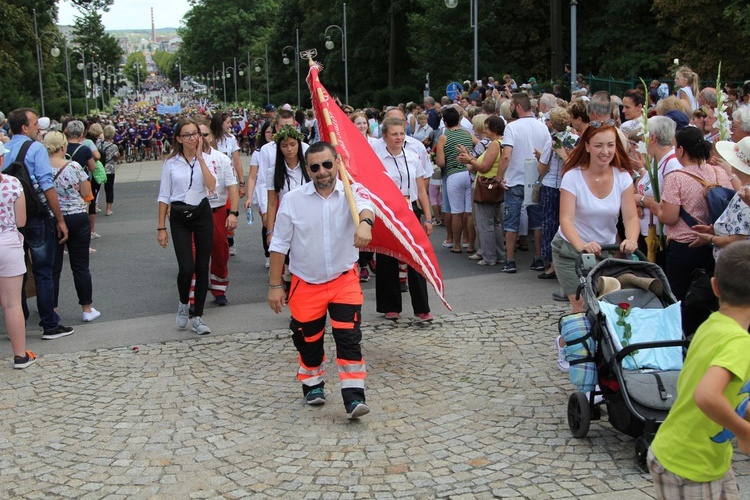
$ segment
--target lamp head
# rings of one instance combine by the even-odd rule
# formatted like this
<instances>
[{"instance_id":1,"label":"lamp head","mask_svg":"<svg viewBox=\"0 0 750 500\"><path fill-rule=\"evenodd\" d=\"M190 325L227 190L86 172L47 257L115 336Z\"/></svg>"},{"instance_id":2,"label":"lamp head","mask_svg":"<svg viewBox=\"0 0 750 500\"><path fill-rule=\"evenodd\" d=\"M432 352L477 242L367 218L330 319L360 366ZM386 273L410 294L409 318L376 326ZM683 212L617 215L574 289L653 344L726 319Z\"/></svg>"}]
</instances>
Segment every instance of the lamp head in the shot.
<instances>
[{"instance_id":1,"label":"lamp head","mask_svg":"<svg viewBox=\"0 0 750 500\"><path fill-rule=\"evenodd\" d=\"M444 0L444 2L446 7L451 9L456 8L458 4L458 0Z\"/></svg>"},{"instance_id":2,"label":"lamp head","mask_svg":"<svg viewBox=\"0 0 750 500\"><path fill-rule=\"evenodd\" d=\"M331 37L327 37L327 39L325 43L325 47L329 50L332 50L334 47L335 46L333 41L329 38Z\"/></svg>"},{"instance_id":3,"label":"lamp head","mask_svg":"<svg viewBox=\"0 0 750 500\"><path fill-rule=\"evenodd\" d=\"M284 65L288 65L290 62L289 58L286 56L284 56L282 61Z\"/></svg>"},{"instance_id":4,"label":"lamp head","mask_svg":"<svg viewBox=\"0 0 750 500\"><path fill-rule=\"evenodd\" d=\"M56 58L59 57L60 53L60 49L56 46L54 46L50 51L51 55Z\"/></svg>"}]
</instances>

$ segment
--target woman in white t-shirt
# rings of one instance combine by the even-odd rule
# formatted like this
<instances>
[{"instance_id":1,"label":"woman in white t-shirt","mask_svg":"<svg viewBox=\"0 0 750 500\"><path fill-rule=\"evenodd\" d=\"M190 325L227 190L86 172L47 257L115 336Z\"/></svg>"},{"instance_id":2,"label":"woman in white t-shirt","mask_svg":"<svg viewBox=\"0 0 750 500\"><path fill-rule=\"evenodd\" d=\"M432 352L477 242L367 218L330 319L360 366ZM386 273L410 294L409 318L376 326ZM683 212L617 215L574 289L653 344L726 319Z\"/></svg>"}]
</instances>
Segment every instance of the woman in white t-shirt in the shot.
<instances>
[{"instance_id":1,"label":"woman in white t-shirt","mask_svg":"<svg viewBox=\"0 0 750 500\"><path fill-rule=\"evenodd\" d=\"M616 224L621 210L625 229L625 239L620 245L620 251L631 253L636 250L639 231L639 222L634 197L633 174L630 158L618 138L616 129L612 126L604 124L597 127L592 123L583 134L579 143L569 157L562 171L563 175L560 187L560 227L552 242L553 259L558 279L572 306L572 312L583 312L583 298L576 299L576 290L580 282L574 268L577 255L583 252L601 255L601 245L615 244L617 240Z\"/></svg>"}]
</instances>

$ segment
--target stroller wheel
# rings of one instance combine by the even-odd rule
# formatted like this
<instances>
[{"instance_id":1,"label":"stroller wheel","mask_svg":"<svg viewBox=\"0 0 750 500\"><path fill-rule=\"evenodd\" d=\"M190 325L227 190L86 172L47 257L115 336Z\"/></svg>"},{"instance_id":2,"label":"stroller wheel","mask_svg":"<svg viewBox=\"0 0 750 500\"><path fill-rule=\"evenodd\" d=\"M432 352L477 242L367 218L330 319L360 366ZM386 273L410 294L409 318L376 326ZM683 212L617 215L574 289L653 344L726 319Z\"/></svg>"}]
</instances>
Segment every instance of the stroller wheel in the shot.
<instances>
[{"instance_id":1,"label":"stroller wheel","mask_svg":"<svg viewBox=\"0 0 750 500\"><path fill-rule=\"evenodd\" d=\"M635 439L635 455L636 463L643 473L649 473L647 462L647 456L649 447L649 443L645 437L640 436Z\"/></svg>"},{"instance_id":2,"label":"stroller wheel","mask_svg":"<svg viewBox=\"0 0 750 500\"><path fill-rule=\"evenodd\" d=\"M588 398L586 394L582 392L573 392L569 398L567 414L569 427L573 437L580 438L586 437L590 427L591 419L591 406Z\"/></svg>"}]
</instances>

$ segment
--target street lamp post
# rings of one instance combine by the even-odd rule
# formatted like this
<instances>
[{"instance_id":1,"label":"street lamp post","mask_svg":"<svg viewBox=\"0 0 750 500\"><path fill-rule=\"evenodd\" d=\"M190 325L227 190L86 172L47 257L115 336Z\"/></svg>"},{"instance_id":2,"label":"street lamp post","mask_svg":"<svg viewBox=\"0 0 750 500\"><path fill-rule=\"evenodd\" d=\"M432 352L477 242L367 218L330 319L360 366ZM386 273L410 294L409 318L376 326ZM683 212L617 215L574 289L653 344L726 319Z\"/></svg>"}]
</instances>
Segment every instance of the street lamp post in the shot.
<instances>
[{"instance_id":1,"label":"street lamp post","mask_svg":"<svg viewBox=\"0 0 750 500\"><path fill-rule=\"evenodd\" d=\"M478 82L478 4L479 0L470 0L470 25L473 29L474 47L474 55L473 68L474 82ZM458 4L458 0L444 0L446 7L451 9L456 8Z\"/></svg>"},{"instance_id":2,"label":"street lamp post","mask_svg":"<svg viewBox=\"0 0 750 500\"><path fill-rule=\"evenodd\" d=\"M225 68L226 74L226 78L230 78L234 77L234 101L237 102L237 93L238 89L237 88L238 84L237 79L237 73L236 56L234 59L234 66L230 66ZM230 68L232 71L231 75L229 72Z\"/></svg>"},{"instance_id":3,"label":"street lamp post","mask_svg":"<svg viewBox=\"0 0 750 500\"><path fill-rule=\"evenodd\" d=\"M176 62L174 66L178 68L179 74L178 91L182 90L182 73L181 64L180 62Z\"/></svg>"},{"instance_id":4,"label":"street lamp post","mask_svg":"<svg viewBox=\"0 0 750 500\"><path fill-rule=\"evenodd\" d=\"M249 97L248 101L251 105L250 83L251 73L249 63L249 52L248 54L248 63L241 63L238 67L238 76L240 77L244 76L246 70L247 71L248 81L248 85Z\"/></svg>"},{"instance_id":5,"label":"street lamp post","mask_svg":"<svg viewBox=\"0 0 750 500\"><path fill-rule=\"evenodd\" d=\"M286 56L285 52L288 48L295 52L294 54L295 62L295 68L297 80L297 104L298 108L301 107L300 79L300 73L299 60L298 53L296 52L294 47L287 45L282 50L282 61L284 65L288 65L290 63L290 59Z\"/></svg>"},{"instance_id":6,"label":"street lamp post","mask_svg":"<svg viewBox=\"0 0 750 500\"><path fill-rule=\"evenodd\" d=\"M140 62L136 62L134 65L136 69L137 75L137 77L136 96L138 96L140 92L140 70L141 66Z\"/></svg>"},{"instance_id":7,"label":"street lamp post","mask_svg":"<svg viewBox=\"0 0 750 500\"><path fill-rule=\"evenodd\" d=\"M571 91L577 90L577 82L576 78L577 72L577 4L578 4L577 0L571 0L570 5L571 31Z\"/></svg>"},{"instance_id":8,"label":"street lamp post","mask_svg":"<svg viewBox=\"0 0 750 500\"><path fill-rule=\"evenodd\" d=\"M85 103L86 117L89 113L88 101L87 80L87 74L86 67L85 56L83 48L79 50L72 50L69 54L78 54L81 56L81 60L76 65L77 69L83 71L83 84Z\"/></svg>"},{"instance_id":9,"label":"street lamp post","mask_svg":"<svg viewBox=\"0 0 750 500\"><path fill-rule=\"evenodd\" d=\"M222 72L221 76L223 87L223 103L225 107L226 105L226 77L227 73L226 72L226 68L224 62L222 62Z\"/></svg>"},{"instance_id":10,"label":"street lamp post","mask_svg":"<svg viewBox=\"0 0 750 500\"><path fill-rule=\"evenodd\" d=\"M51 55L56 58L60 56L60 50L56 44L62 44L64 51L68 101L69 107L69 113L72 114L72 101L70 85L70 72L68 56L68 45L67 38L51 31L45 31L39 34L36 19L36 12L34 8L34 26L36 38L37 50L37 56L40 91L42 116L45 114L44 100L41 73L41 68L43 64L42 47L42 37L46 35L52 36L55 40L55 44L50 51Z\"/></svg>"},{"instance_id":11,"label":"street lamp post","mask_svg":"<svg viewBox=\"0 0 750 500\"><path fill-rule=\"evenodd\" d=\"M331 25L327 27L324 33L326 40L325 45L328 50L332 50L334 47L334 43L328 35L328 31L333 28L337 29L341 32L342 38L342 61L344 62L345 82L345 104L348 104L348 77L347 36L346 13L346 2L343 5L343 29L337 25Z\"/></svg>"},{"instance_id":12,"label":"street lamp post","mask_svg":"<svg viewBox=\"0 0 750 500\"><path fill-rule=\"evenodd\" d=\"M255 68L256 73L261 73L261 68L257 65L257 61L263 61L265 66L266 81L267 99L267 104L270 104L270 92L268 86L268 62L267 58L259 57L252 62L255 64ZM267 45L266 47L266 53L267 51Z\"/></svg>"}]
</instances>

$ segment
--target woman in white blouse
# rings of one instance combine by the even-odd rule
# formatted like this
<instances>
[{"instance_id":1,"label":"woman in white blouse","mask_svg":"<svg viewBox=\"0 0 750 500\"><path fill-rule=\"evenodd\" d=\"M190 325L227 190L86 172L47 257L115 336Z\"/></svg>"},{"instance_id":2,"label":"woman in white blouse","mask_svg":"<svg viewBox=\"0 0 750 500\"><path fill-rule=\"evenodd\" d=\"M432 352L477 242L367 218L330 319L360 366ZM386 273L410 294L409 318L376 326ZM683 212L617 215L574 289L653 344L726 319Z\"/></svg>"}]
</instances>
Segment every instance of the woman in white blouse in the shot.
<instances>
[{"instance_id":1,"label":"woman in white blouse","mask_svg":"<svg viewBox=\"0 0 750 500\"><path fill-rule=\"evenodd\" d=\"M174 151L164 162L158 199L158 213L157 236L160 245L166 249L168 242L166 219L168 212L174 248L179 268L177 280L179 299L176 321L178 328L186 328L189 321L189 293L193 273L196 279L194 297L195 301L191 329L199 335L211 333L210 329L202 320L203 310L209 282L209 264L213 233L213 218L208 196L213 194L216 187L216 173L211 171L199 152L203 150L203 139L198 126L193 119L185 117L178 120L175 130ZM194 242L195 256L192 249Z\"/></svg>"},{"instance_id":2,"label":"woman in white blouse","mask_svg":"<svg viewBox=\"0 0 750 500\"><path fill-rule=\"evenodd\" d=\"M394 117L389 117L382 122L382 136L387 147L380 151L379 157L389 176L400 190L404 197L404 203L411 204L418 201L425 213L424 228L428 236L432 233L434 221L432 220L431 209L425 185L421 178L420 160L415 154L403 148L406 135L404 120ZM386 320L399 320L402 304L398 272L398 260L384 254L377 254L376 290L376 310L385 314ZM408 283L414 314L420 321L431 321L433 318L430 312L425 278L408 266Z\"/></svg>"}]
</instances>

